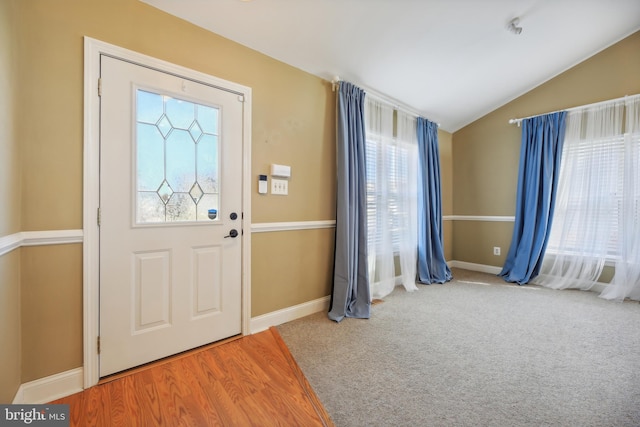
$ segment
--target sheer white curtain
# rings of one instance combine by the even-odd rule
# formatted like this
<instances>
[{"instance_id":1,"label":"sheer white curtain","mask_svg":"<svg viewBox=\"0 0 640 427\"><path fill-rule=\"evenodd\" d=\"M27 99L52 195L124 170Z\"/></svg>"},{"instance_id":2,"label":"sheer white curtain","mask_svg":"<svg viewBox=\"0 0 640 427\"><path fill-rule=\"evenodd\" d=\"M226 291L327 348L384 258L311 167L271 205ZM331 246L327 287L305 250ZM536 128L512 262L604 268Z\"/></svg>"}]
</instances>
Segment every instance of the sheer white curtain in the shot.
<instances>
[{"instance_id":1,"label":"sheer white curtain","mask_svg":"<svg viewBox=\"0 0 640 427\"><path fill-rule=\"evenodd\" d=\"M619 100L573 111L568 114L555 211L551 232L541 272L533 282L556 289L575 288L587 290L595 285L602 272L606 262L614 263L617 277L602 295L607 298L620 299L632 295L627 291L619 291L626 286L638 290L640 276L638 239L639 231L639 161L637 108L638 97L627 100ZM627 113L626 125L624 121L625 109Z\"/></svg>"},{"instance_id":2,"label":"sheer white curtain","mask_svg":"<svg viewBox=\"0 0 640 427\"><path fill-rule=\"evenodd\" d=\"M417 152L416 119L401 111L396 111L396 133L394 137L394 111L393 107L372 97L366 97L365 109L367 176L367 219L370 287L372 298L383 298L393 290L398 279L408 291L417 290L415 283L417 240Z\"/></svg>"},{"instance_id":3,"label":"sheer white curtain","mask_svg":"<svg viewBox=\"0 0 640 427\"><path fill-rule=\"evenodd\" d=\"M417 229L418 213L417 201L418 197L418 165L417 118L401 111L397 111L397 135L396 146L398 151L399 165L403 171L398 178L400 207L398 215L399 257L403 287L409 291L417 290L416 281L417 257L417 243L418 233Z\"/></svg>"},{"instance_id":4,"label":"sheer white curtain","mask_svg":"<svg viewBox=\"0 0 640 427\"><path fill-rule=\"evenodd\" d=\"M622 183L623 195L621 202L622 211L619 216L619 234L623 236L618 243L619 257L615 264L615 274L611 284L600 294L603 298L615 300L622 300L627 297L634 300L640 300L640 95L626 101L626 131L624 135L624 166Z\"/></svg>"}]
</instances>

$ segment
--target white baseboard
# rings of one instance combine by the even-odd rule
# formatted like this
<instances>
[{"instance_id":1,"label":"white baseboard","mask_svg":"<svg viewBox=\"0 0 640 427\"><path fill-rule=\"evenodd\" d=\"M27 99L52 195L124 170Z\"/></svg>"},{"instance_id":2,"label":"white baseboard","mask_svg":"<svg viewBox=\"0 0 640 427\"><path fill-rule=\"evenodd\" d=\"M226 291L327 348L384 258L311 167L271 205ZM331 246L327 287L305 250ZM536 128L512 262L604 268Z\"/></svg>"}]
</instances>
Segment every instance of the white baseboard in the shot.
<instances>
[{"instance_id":1,"label":"white baseboard","mask_svg":"<svg viewBox=\"0 0 640 427\"><path fill-rule=\"evenodd\" d=\"M605 283L596 283L590 290L590 291L595 292L599 294L603 292L607 287L608 285Z\"/></svg>"},{"instance_id":2,"label":"white baseboard","mask_svg":"<svg viewBox=\"0 0 640 427\"><path fill-rule=\"evenodd\" d=\"M447 262L450 267L465 269L467 270L481 272L491 274L498 274L502 271L502 267L499 267L481 264L472 263L461 261L452 260Z\"/></svg>"},{"instance_id":3,"label":"white baseboard","mask_svg":"<svg viewBox=\"0 0 640 427\"><path fill-rule=\"evenodd\" d=\"M250 328L252 334L266 330L272 326L276 326L309 315L325 310L328 310L330 302L330 296L326 296L318 299L294 306L279 310L252 318Z\"/></svg>"},{"instance_id":4,"label":"white baseboard","mask_svg":"<svg viewBox=\"0 0 640 427\"><path fill-rule=\"evenodd\" d=\"M84 378L83 372L83 368L77 368L71 370L29 382L21 385L18 390L14 399L13 404L43 404L82 391Z\"/></svg>"},{"instance_id":5,"label":"white baseboard","mask_svg":"<svg viewBox=\"0 0 640 427\"><path fill-rule=\"evenodd\" d=\"M468 270L498 275L502 269L501 267L492 266L480 264L476 264L462 261L457 261L453 260L446 263L451 267L459 268ZM607 283L597 283L589 290L599 294L607 287Z\"/></svg>"}]
</instances>

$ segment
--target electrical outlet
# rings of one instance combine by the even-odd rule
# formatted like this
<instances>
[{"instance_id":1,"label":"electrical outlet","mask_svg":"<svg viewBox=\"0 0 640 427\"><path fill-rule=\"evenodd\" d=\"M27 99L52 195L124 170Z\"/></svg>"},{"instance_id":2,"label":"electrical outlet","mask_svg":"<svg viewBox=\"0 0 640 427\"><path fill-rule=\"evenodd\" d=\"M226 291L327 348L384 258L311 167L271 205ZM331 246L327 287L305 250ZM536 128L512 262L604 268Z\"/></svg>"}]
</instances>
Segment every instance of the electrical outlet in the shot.
<instances>
[{"instance_id":1,"label":"electrical outlet","mask_svg":"<svg viewBox=\"0 0 640 427\"><path fill-rule=\"evenodd\" d=\"M493 254L497 256L499 256L501 253L501 248L499 247L494 247L493 250Z\"/></svg>"},{"instance_id":2,"label":"electrical outlet","mask_svg":"<svg viewBox=\"0 0 640 427\"><path fill-rule=\"evenodd\" d=\"M271 194L276 195L288 195L288 182L287 180L271 178Z\"/></svg>"}]
</instances>

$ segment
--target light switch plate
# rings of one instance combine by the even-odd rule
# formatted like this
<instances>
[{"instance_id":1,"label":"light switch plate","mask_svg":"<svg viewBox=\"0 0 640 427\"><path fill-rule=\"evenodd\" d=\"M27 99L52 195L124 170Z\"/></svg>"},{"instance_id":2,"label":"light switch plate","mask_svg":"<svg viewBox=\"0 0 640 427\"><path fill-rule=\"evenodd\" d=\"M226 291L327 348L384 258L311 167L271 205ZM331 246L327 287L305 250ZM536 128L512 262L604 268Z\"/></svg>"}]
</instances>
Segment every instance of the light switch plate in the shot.
<instances>
[{"instance_id":1,"label":"light switch plate","mask_svg":"<svg viewBox=\"0 0 640 427\"><path fill-rule=\"evenodd\" d=\"M271 178L271 194L276 195L288 195L288 182L287 180Z\"/></svg>"}]
</instances>

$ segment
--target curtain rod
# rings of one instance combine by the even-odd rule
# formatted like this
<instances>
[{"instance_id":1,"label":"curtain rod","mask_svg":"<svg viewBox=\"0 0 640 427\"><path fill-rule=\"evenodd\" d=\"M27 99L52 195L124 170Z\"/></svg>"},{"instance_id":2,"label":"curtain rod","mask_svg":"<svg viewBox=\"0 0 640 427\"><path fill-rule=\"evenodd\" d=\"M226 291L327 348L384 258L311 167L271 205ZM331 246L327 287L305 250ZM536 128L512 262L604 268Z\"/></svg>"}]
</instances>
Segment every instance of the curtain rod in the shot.
<instances>
[{"instance_id":1,"label":"curtain rod","mask_svg":"<svg viewBox=\"0 0 640 427\"><path fill-rule=\"evenodd\" d=\"M544 115L551 114L563 111L569 112L592 107L608 103L640 97L640 93L635 95L628 95L618 98L607 100L585 105L569 108L558 110L552 112L539 114L521 118L510 119L508 122L510 124L516 124L520 127L520 124L523 120Z\"/></svg>"},{"instance_id":2,"label":"curtain rod","mask_svg":"<svg viewBox=\"0 0 640 427\"><path fill-rule=\"evenodd\" d=\"M390 97L368 88L358 84L358 86L364 90L366 94L372 96L372 97L391 105L396 109L409 113L417 117L421 117L426 118L422 114L402 103ZM339 76L335 76L331 81L332 85L332 91L335 92L338 87L339 82L343 81ZM440 123L436 123L437 126L440 127ZM427 120L433 121L427 118Z\"/></svg>"}]
</instances>

